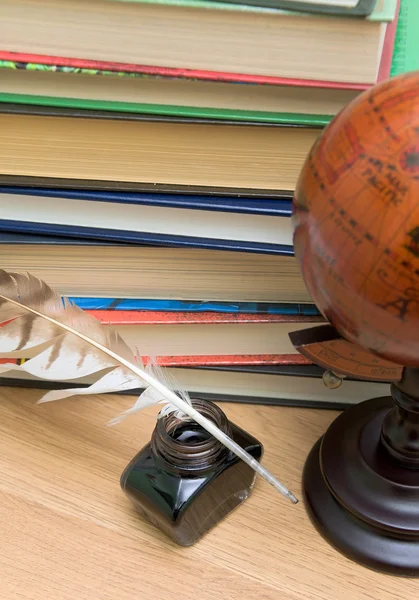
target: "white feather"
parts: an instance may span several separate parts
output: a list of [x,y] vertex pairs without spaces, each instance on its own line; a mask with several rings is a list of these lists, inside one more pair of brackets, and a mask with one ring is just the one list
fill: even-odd
[[106,393],[118,391],[126,391],[140,388],[144,386],[144,381],[133,375],[128,373],[122,368],[115,368],[88,387],[77,388],[62,390],[53,390],[44,395],[39,402],[42,403],[65,399],[77,395],[89,395]]
[[[108,424],[113,425],[120,423],[126,418],[141,411],[146,407],[157,404],[165,404],[159,413],[158,418],[168,415],[175,412],[178,419],[188,419],[189,417],[175,405],[166,398],[162,393],[149,386],[137,399],[134,405],[110,421]],[[192,407],[192,402],[186,390],[182,389],[180,385],[173,376],[159,366],[154,358],[151,356],[148,363],[144,371],[158,380],[168,389],[177,393],[177,395]]]
[[[141,382],[152,387],[153,391],[148,388],[137,400],[133,407],[126,412],[132,414],[151,404],[166,402],[165,413],[176,410],[179,416],[187,415],[198,423],[294,503],[298,501],[293,494],[252,456],[211,421],[195,409],[184,392],[175,393],[172,389],[173,381],[168,388],[155,374],[167,380],[155,364],[151,364],[147,372],[136,359],[132,351],[118,334],[103,326],[94,318],[58,295],[44,282],[29,274],[25,275],[0,270],[0,353],[28,351],[35,355],[22,365],[5,364],[0,366],[0,372],[17,369],[43,379],[56,380],[67,380],[97,374],[97,379],[90,387],[48,392],[43,398],[45,402],[78,395],[126,390],[142,387]],[[109,371],[103,375],[104,368]],[[121,415],[117,420],[125,417]]]

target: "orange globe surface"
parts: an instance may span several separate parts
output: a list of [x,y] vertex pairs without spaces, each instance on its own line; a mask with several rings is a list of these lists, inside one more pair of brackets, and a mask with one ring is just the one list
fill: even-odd
[[293,206],[294,240],[295,252],[307,287],[316,305],[343,337],[389,360],[408,366],[419,366],[419,71],[394,78],[375,86],[359,96],[338,114],[315,143],[303,167],[296,189]]

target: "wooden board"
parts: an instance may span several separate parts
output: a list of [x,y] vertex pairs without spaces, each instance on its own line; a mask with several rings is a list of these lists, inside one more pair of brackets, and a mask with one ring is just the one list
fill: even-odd
[[[306,515],[302,501],[294,507],[259,479],[250,499],[192,548],[177,547],[137,515],[119,488],[119,475],[129,460],[148,439],[154,424],[154,411],[150,410],[115,427],[105,427],[109,419],[132,404],[132,398],[112,396],[75,399],[53,404],[36,405],[40,390],[1,389],[0,408],[0,525],[1,534],[0,579],[1,597],[10,600],[129,600],[136,598],[151,600],[246,600],[327,600],[347,597],[353,600],[403,600],[419,596],[419,581],[385,576],[355,565],[326,544],[313,528]],[[300,496],[302,466],[310,447],[337,414],[331,411],[225,404],[224,408],[231,419],[261,439],[265,446],[264,463]]]

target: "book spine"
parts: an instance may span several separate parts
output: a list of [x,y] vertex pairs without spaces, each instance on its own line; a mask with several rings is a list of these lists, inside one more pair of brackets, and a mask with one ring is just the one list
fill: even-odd
[[400,11],[400,0],[397,0],[396,12],[394,20],[388,24],[385,35],[385,39],[377,78],[377,82],[383,81],[390,77],[392,66],[392,62],[394,51]]
[[312,316],[319,316],[320,313],[314,304],[290,303],[261,303],[249,302],[241,303],[219,302],[200,302],[176,300],[142,299],[106,298],[70,297],[69,300],[84,310],[99,310],[116,311],[120,310],[129,311],[172,311],[203,312],[263,314],[297,315]]
[[311,127],[324,127],[331,121],[333,115],[287,113],[280,113],[260,111],[201,107],[175,105],[149,104],[126,102],[45,96],[25,95],[10,93],[0,93],[0,102],[19,104],[69,108],[75,108],[83,110],[98,110],[156,115],[161,115],[202,119],[214,119],[231,121],[281,124],[285,125],[291,123],[295,125]]
[[193,79],[205,81],[258,84],[263,85],[277,85],[311,87],[320,87],[330,89],[345,89],[362,91],[369,88],[369,84],[334,82],[315,80],[307,80],[248,74],[242,74],[166,67],[162,66],[137,65],[133,64],[87,60],[74,58],[66,58],[33,54],[0,51],[0,60],[4,66],[13,68],[13,64],[20,64],[22,69],[26,63],[31,70],[35,70],[37,65],[41,66],[41,71],[43,66],[53,66],[56,70],[60,68],[64,71],[69,68],[90,71],[90,74],[108,72],[109,74],[145,76],[153,76],[171,78]]
[[224,251],[245,252],[284,256],[293,256],[293,249],[292,245],[252,242],[220,239],[198,238],[190,236],[177,236],[155,233],[85,227],[46,223],[38,223],[0,219],[0,231],[15,233],[28,233],[46,236],[57,236],[89,240],[94,239],[112,242],[120,242],[138,245],[153,245],[165,247],[194,248],[210,249]]
[[325,319],[321,316],[308,316],[275,314],[261,313],[257,314],[253,313],[202,312],[170,311],[138,311],[120,310],[116,311],[102,310],[87,310],[86,312],[93,316],[100,322],[105,325],[133,325],[137,326],[146,325],[200,325],[233,324],[240,326],[246,324],[307,323],[324,323]]
[[28,196],[62,198],[68,200],[79,200],[102,203],[150,206],[154,207],[231,213],[281,217],[292,217],[292,197],[287,197],[272,199],[267,198],[227,197],[217,197],[181,194],[165,194],[156,192],[130,193],[122,190],[118,192],[112,191],[86,190],[54,188],[11,186],[0,186],[0,194],[12,194],[18,196]]
[[[258,366],[293,365],[312,365],[311,361],[298,353],[296,354],[266,354],[244,355],[201,355],[197,356],[193,355],[169,356],[163,355],[154,357],[157,363],[163,367],[227,367]],[[14,364],[19,365],[24,363],[27,359],[11,357],[13,358],[0,358],[0,364]],[[142,360],[147,364],[149,357],[142,355]]]

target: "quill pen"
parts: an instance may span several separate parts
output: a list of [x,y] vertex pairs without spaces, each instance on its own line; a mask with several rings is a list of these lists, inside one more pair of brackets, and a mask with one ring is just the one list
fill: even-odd
[[221,431],[217,426],[157,379],[140,364],[129,347],[117,333],[102,325],[94,318],[56,293],[43,281],[30,274],[12,273],[0,269],[0,354],[8,356],[30,350],[33,357],[22,365],[6,364],[0,365],[0,373],[17,368],[38,377],[53,380],[67,380],[108,371],[88,388],[54,391],[47,393],[40,401],[50,401],[86,392],[93,394],[133,389],[145,382],[153,392],[143,399],[142,406],[165,401],[198,423],[286,497],[294,503],[298,502],[297,498],[277,479],[239,445]]

